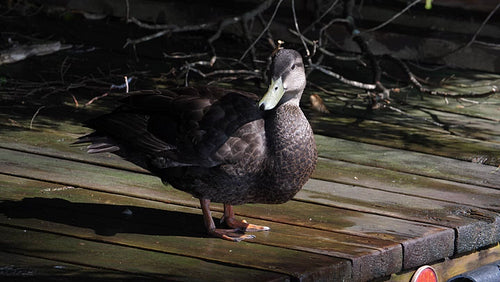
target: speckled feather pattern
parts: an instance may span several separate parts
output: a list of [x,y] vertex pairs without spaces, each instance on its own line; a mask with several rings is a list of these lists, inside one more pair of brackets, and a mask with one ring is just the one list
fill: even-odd
[[[167,179],[173,186],[190,193],[199,198],[206,198],[212,201],[236,205],[246,203],[261,203],[276,204],[288,201],[301,189],[315,169],[317,158],[317,151],[312,130],[303,113],[299,108],[291,106],[285,104],[271,113],[263,120],[255,121],[245,126],[251,126],[252,130],[243,129],[235,133],[239,142],[245,144],[234,146],[239,148],[243,145],[242,156],[238,162],[227,164],[212,168],[188,167],[170,170],[171,174],[167,173]],[[248,138],[240,138],[244,135]],[[233,147],[227,143],[227,146]]]

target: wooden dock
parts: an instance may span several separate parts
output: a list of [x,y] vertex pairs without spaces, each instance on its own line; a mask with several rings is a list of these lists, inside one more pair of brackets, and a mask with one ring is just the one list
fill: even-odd
[[[272,231],[256,233],[256,239],[235,243],[206,237],[198,201],[189,195],[162,184],[157,178],[111,154],[87,155],[84,148],[71,145],[75,138],[88,132],[80,123],[89,116],[83,111],[67,110],[72,106],[47,108],[25,105],[2,106],[0,123],[0,279],[20,279],[95,280],[254,281],[356,281],[383,280],[408,281],[417,267],[428,263],[436,268],[442,281],[459,273],[500,258],[500,95],[467,101],[434,97],[409,97],[409,103],[418,104],[419,108],[406,108],[405,114],[384,109],[362,117],[338,99],[325,100],[332,114],[312,118],[320,156],[317,169],[312,178],[291,202],[280,205],[245,205],[236,207],[236,216],[270,227]],[[221,217],[222,205],[213,205],[214,217]],[[500,82],[500,77],[489,78],[490,84]]]

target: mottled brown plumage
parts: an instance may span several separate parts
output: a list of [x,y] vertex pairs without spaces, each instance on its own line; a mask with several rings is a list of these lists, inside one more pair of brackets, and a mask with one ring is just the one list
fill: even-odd
[[231,206],[247,203],[263,203],[276,204],[288,201],[300,190],[314,170],[317,158],[317,152],[311,127],[299,107],[300,98],[306,83],[302,59],[296,51],[283,49],[276,53],[271,67],[272,75],[272,86],[257,106],[257,95],[245,92],[212,87],[191,87],[149,92],[130,96],[123,100],[123,105],[111,113],[89,121],[88,126],[95,129],[94,133],[81,138],[79,142],[92,142],[88,149],[89,153],[113,152],[147,169],[176,188],[187,192],[200,199],[206,225],[210,234],[226,239],[237,241],[253,236],[238,234],[238,230],[226,230],[216,229],[209,211],[210,201],[223,203],[225,207],[224,219],[228,225],[241,231],[257,231],[270,229],[235,220]]

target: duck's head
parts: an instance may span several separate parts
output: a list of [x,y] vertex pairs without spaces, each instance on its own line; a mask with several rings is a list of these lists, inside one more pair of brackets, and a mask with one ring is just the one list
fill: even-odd
[[289,49],[280,49],[273,58],[273,61],[271,65],[271,83],[268,90],[259,103],[259,108],[262,110],[272,110],[277,106],[286,103],[295,103],[298,107],[302,93],[306,85],[306,79],[302,57],[297,51]]

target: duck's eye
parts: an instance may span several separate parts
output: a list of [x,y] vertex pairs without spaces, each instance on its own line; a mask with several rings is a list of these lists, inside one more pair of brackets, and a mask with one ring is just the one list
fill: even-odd
[[291,67],[291,70],[294,70],[296,66],[294,63]]

